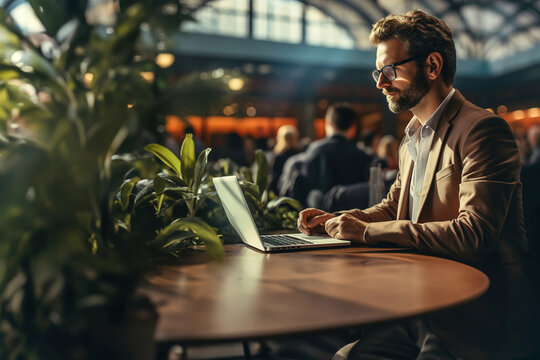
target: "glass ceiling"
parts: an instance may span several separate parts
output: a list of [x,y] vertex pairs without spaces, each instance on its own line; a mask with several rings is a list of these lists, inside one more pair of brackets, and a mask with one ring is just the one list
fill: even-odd
[[[389,13],[403,13],[413,9],[420,9],[445,21],[453,31],[458,57],[464,59],[496,60],[540,46],[540,0],[402,0],[305,0],[304,3],[311,5],[332,18],[351,35],[354,41],[354,48],[372,50],[373,48],[368,38],[372,24]],[[185,2],[194,10],[213,2],[206,0],[189,0]],[[274,6],[279,6],[278,1]]]

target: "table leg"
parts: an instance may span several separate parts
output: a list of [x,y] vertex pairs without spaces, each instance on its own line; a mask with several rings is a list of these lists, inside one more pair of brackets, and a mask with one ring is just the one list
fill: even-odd
[[249,345],[249,342],[245,341],[243,343],[242,341],[244,352],[244,359],[247,360],[251,360],[251,353]]

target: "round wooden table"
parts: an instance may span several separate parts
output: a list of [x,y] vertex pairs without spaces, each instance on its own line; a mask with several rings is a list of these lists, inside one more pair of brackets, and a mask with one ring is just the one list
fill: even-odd
[[487,276],[478,270],[460,263],[440,258],[408,253],[355,247],[282,253],[264,254],[241,245],[227,245],[224,263],[210,262],[204,253],[188,257],[184,265],[163,267],[161,273],[150,278],[144,290],[158,306],[159,319],[155,335],[156,342],[173,342],[188,344],[260,339],[392,322],[429,313],[471,301],[484,293],[490,284]]

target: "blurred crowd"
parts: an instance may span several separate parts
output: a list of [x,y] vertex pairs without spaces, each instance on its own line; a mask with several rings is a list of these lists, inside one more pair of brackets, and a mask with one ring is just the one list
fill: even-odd
[[[355,111],[349,103],[336,103],[328,108],[325,118],[325,138],[313,141],[308,138],[301,138],[297,127],[292,125],[283,125],[277,131],[275,138],[262,138],[258,139],[248,136],[243,137],[233,132],[226,134],[212,134],[210,161],[227,158],[232,160],[237,166],[254,167],[255,152],[258,148],[265,152],[269,168],[268,189],[277,195],[292,197],[307,207],[317,207],[330,211],[334,209],[352,207],[367,207],[369,195],[370,168],[376,166],[381,168],[384,183],[387,189],[395,179],[398,166],[398,140],[392,135],[383,135],[375,131],[362,132]],[[173,153],[178,153],[183,136],[179,138],[166,134],[163,142]],[[348,133],[352,126],[357,126],[357,132],[362,134],[360,141],[349,139]],[[200,153],[204,147],[202,141],[195,136],[196,153]],[[191,127],[186,127],[185,133],[195,134]]]
[[[325,138],[313,141],[308,138],[301,138],[297,127],[290,125],[284,125],[279,128],[275,138],[263,138],[243,137],[235,133],[213,135],[210,161],[229,157],[236,165],[251,167],[254,163],[256,149],[261,149],[265,152],[269,165],[269,190],[280,196],[292,197],[299,201],[306,207],[315,207],[328,211],[350,208],[366,208],[369,204],[370,184],[375,180],[370,178],[370,168],[380,166],[385,189],[389,189],[397,174],[399,140],[391,135],[384,135],[376,131],[364,131],[359,142],[347,138],[347,132],[354,123],[358,126],[355,112],[349,104],[338,103],[329,107],[325,120]],[[532,246],[538,247],[535,251],[540,252],[540,246],[534,244],[540,241],[540,189],[537,185],[540,175],[540,124],[534,124],[526,131],[515,134],[522,162],[522,170],[521,177],[523,186],[524,218],[525,227]],[[177,153],[181,139],[169,139],[165,141],[167,146]],[[196,152],[200,152],[204,147],[200,139],[195,138]],[[186,133],[193,133],[193,128],[187,127]]]

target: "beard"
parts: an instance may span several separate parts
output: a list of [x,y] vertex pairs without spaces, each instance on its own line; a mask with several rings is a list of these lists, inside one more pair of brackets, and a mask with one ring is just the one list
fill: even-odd
[[408,111],[419,103],[422,98],[426,95],[429,90],[429,85],[422,71],[418,71],[411,85],[408,89],[402,91],[398,89],[392,88],[387,88],[387,92],[396,92],[398,95],[397,100],[390,97],[386,97],[390,111],[397,114],[401,112]]

